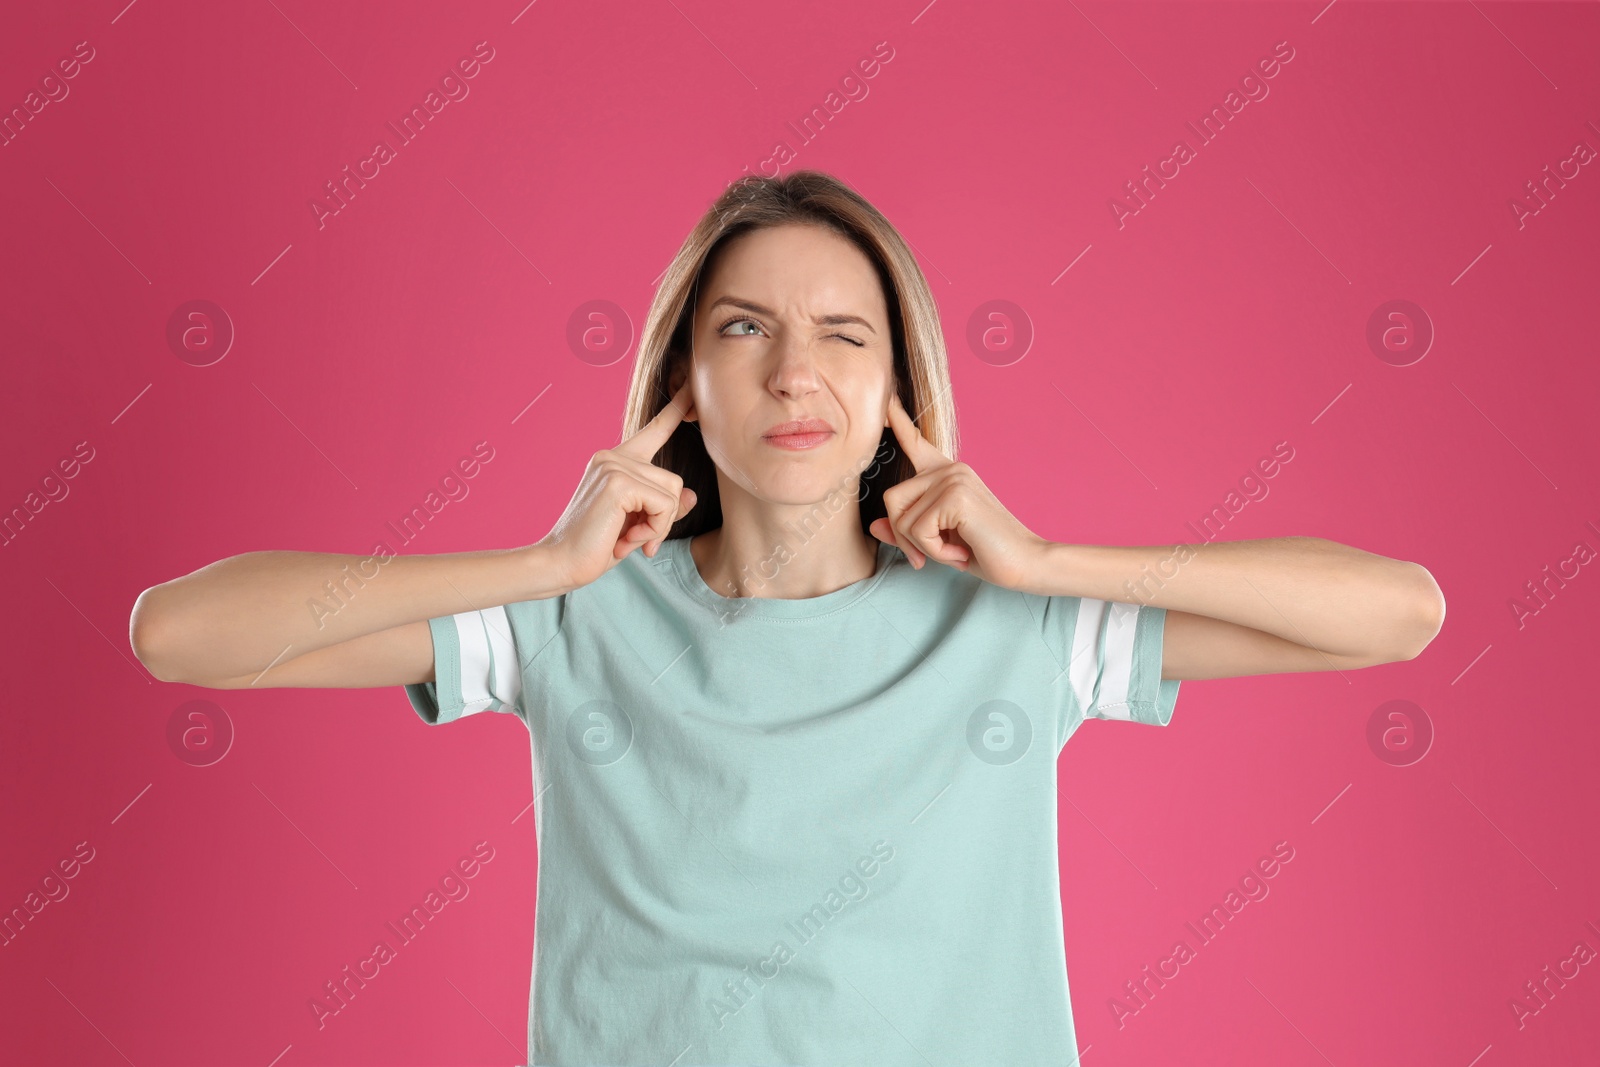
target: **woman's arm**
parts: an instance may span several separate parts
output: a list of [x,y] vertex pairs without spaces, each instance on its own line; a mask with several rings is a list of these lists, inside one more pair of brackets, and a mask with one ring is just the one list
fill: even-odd
[[627,440],[593,454],[568,506],[551,532],[538,542],[518,548],[446,554],[378,557],[289,551],[262,551],[233,556],[142,592],[129,620],[134,655],[159,679],[222,688],[290,686],[362,687],[433,680],[428,619],[560,595],[596,580],[642,544],[650,557],[696,500],[680,476],[651,462],[693,406],[687,379],[668,404]]
[[1443,595],[1430,573],[1419,564],[1381,556],[1322,538],[1288,537],[1202,544],[1136,547],[1045,543],[1042,565],[1031,569],[1028,592],[1112,600],[1168,609],[1163,642],[1163,677],[1181,679],[1354,668],[1414,658],[1440,631],[1446,610]]
[[[136,656],[159,679],[219,688],[294,685],[357,686],[391,684],[385,672],[415,673],[432,665],[417,650],[432,650],[425,631],[409,624],[490,606],[551,596],[566,591],[564,567],[549,546],[539,543],[519,548],[443,554],[378,557],[291,551],[262,551],[233,556],[142,592],[130,618],[130,638]],[[395,677],[392,683],[426,680]]]

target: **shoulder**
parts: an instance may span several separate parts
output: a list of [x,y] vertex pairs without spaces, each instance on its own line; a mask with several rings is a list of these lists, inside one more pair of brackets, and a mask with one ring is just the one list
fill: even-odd
[[618,612],[633,609],[663,582],[673,580],[667,551],[659,551],[652,560],[636,548],[598,578],[583,586],[551,597],[524,600],[506,604],[504,609],[525,660],[535,658],[551,640],[568,629],[575,618],[595,617],[616,618]]
[[653,558],[645,555],[642,549],[635,548],[599,577],[585,585],[550,598],[525,601],[513,606],[526,616],[545,615],[562,616],[580,608],[600,607],[638,600],[667,583],[676,581],[669,542],[664,542]]
[[920,610],[953,616],[973,616],[985,623],[1010,627],[1026,622],[1037,632],[1043,632],[1042,620],[1048,607],[1046,598],[997,585],[971,574],[946,565],[930,561],[921,569],[914,568],[902,553],[896,552],[891,563],[890,587],[907,597],[908,604]]

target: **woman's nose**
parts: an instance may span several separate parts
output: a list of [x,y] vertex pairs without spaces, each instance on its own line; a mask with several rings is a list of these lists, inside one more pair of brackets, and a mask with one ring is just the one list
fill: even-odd
[[808,344],[802,341],[789,341],[780,344],[775,357],[777,361],[772,374],[772,383],[774,387],[790,394],[801,395],[814,391],[817,387],[815,362]]

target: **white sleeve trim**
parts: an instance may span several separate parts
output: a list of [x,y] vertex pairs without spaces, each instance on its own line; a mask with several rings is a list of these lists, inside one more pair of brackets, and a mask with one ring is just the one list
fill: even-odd
[[1099,692],[1096,699],[1094,712],[1104,718],[1131,720],[1132,714],[1129,699],[1134,661],[1135,636],[1139,613],[1138,605],[1111,601],[1104,642],[1104,659]]
[[503,605],[453,616],[459,642],[460,656],[460,683],[463,702],[462,717],[502,706],[519,707],[521,676],[509,619]]
[[1086,717],[1132,720],[1132,710],[1128,703],[1134,659],[1135,637],[1140,610],[1138,605],[1085,597],[1078,599],[1078,610],[1074,625],[1069,671],[1073,694]]

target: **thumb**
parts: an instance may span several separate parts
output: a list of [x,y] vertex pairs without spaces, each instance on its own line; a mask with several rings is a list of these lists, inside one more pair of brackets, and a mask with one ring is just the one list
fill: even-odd
[[[668,524],[669,528],[691,511],[697,501],[697,495],[691,488],[683,487],[679,493],[679,502],[676,512]],[[653,559],[660,548],[663,538],[645,542],[645,556]]]

